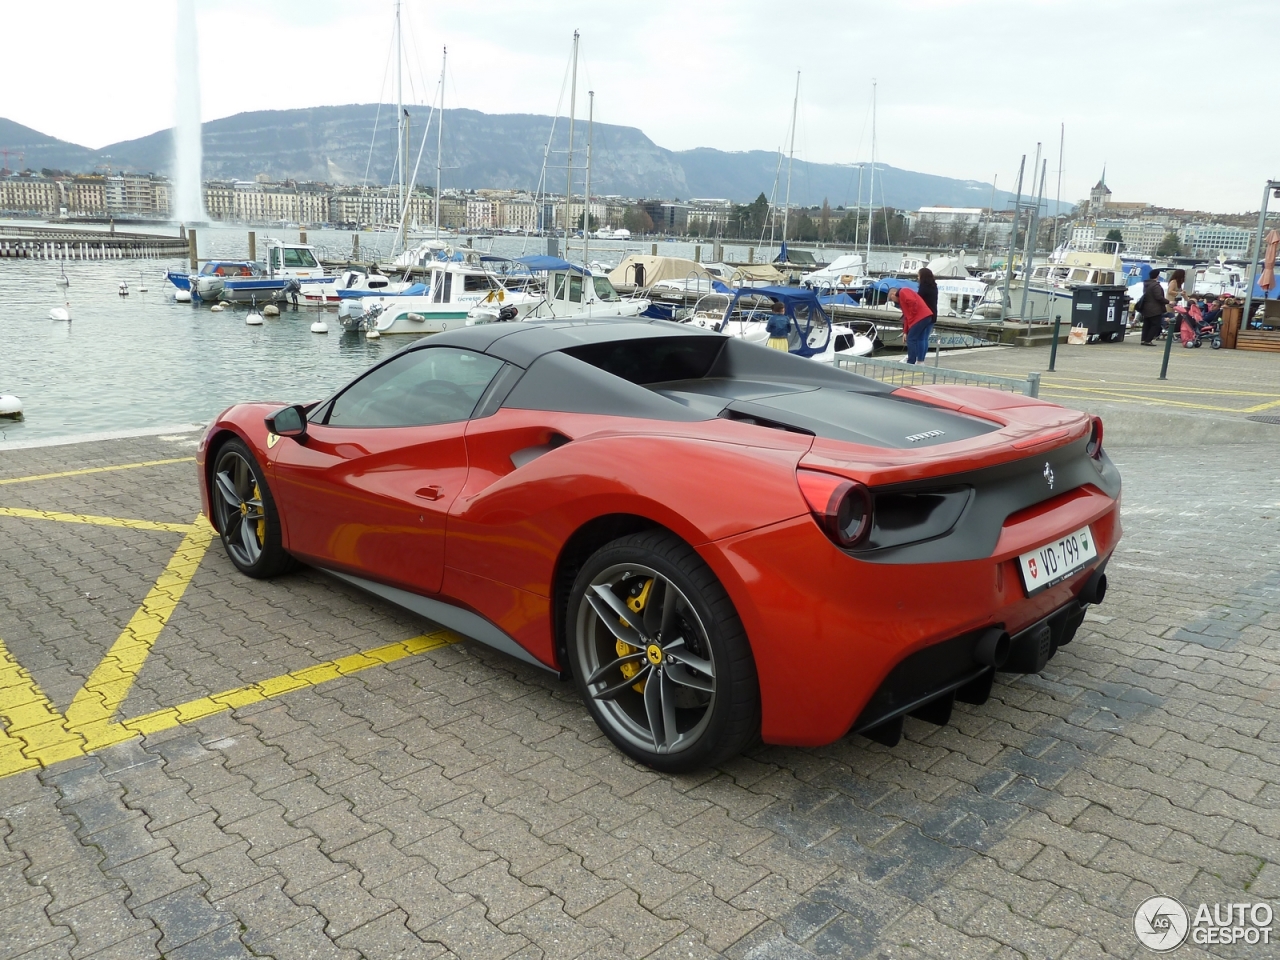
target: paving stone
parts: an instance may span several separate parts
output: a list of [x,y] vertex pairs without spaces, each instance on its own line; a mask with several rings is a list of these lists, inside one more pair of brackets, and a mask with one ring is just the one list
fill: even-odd
[[342,936],[338,941],[339,946],[356,950],[365,958],[396,958],[400,960],[432,960],[446,953],[446,949],[442,944],[424,941],[411,932],[406,925],[406,915],[402,910],[396,910],[371,921]]
[[522,935],[504,932],[489,922],[482,905],[475,903],[450,914],[422,929],[416,931],[421,938],[439,942],[459,957],[499,960],[511,956],[528,945],[529,941]]

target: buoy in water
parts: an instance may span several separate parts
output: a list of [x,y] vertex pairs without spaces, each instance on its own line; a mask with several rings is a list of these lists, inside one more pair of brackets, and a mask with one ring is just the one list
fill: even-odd
[[263,319],[262,315],[255,311],[252,311],[246,316],[245,321],[246,325],[263,325]]
[[269,304],[263,308],[263,314],[267,317],[278,317],[280,313],[279,307],[273,304]]
[[192,302],[192,296],[189,290],[176,289],[174,295],[174,301],[180,303],[188,303]]
[[71,321],[71,316],[69,302],[63,307],[55,307],[50,312],[50,319],[54,321]]
[[147,293],[147,288],[144,274],[140,274],[140,279],[139,292]]
[[310,326],[311,333],[326,334],[330,331],[327,325],[323,320],[315,320]]
[[118,292],[120,296],[129,296],[129,291],[127,282],[123,280],[119,282],[118,288]]
[[212,312],[222,312],[225,308],[220,304],[215,304],[210,308]]
[[19,420],[23,419],[22,403],[16,396],[4,394],[0,394],[0,418]]
[[55,283],[60,286],[69,286],[69,279],[63,274],[55,279]]
[[380,339],[380,333],[376,327],[372,327],[367,330],[365,335],[367,339]]

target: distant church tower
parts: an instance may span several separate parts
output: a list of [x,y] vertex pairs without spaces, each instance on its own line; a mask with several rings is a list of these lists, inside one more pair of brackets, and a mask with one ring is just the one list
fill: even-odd
[[1104,210],[1113,192],[1105,185],[1105,164],[1101,178],[1091,191],[1089,198],[1089,212],[1091,216],[1096,216]]

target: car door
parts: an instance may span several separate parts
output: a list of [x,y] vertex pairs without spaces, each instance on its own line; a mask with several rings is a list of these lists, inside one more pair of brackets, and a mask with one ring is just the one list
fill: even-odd
[[270,469],[290,551],[319,566],[329,566],[422,593],[438,593],[443,578],[445,531],[448,510],[466,480],[467,457],[463,434],[479,400],[503,363],[487,355],[451,347],[427,347],[400,354],[365,374],[312,414],[303,442],[283,438],[274,444]]

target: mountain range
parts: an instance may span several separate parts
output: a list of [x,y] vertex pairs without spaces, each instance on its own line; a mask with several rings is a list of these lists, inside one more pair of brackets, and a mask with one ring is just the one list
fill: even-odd
[[[350,183],[388,183],[395,174],[395,105],[356,104],[298,109],[245,112],[202,124],[205,178],[248,180],[261,173],[273,180],[295,179]],[[675,152],[659,146],[636,127],[596,123],[592,146],[592,194],[663,198],[724,198],[747,203],[761,193],[783,200],[786,170],[773,151],[729,152],[707,147]],[[546,167],[544,189],[558,194],[565,187],[568,119],[558,118],[549,155],[546,151],[553,117],[527,114],[489,114],[462,108],[444,111],[443,187],[536,189]],[[172,129],[94,149],[58,139],[0,117],[0,147],[10,151],[10,166],[18,169],[16,153],[23,154],[23,168],[84,171],[98,170],[173,173]],[[986,207],[992,202],[991,184],[901,169],[877,163],[875,203],[907,210],[932,205]],[[843,206],[855,204],[859,188],[858,166],[795,161],[791,193],[792,203]],[[435,184],[435,125],[418,160],[427,108],[410,109],[410,171],[416,166],[418,183]],[[574,128],[574,167],[585,163],[588,127],[579,119]],[[1003,209],[1013,195],[997,190],[994,206]],[[582,191],[582,172],[575,173],[575,191]]]

